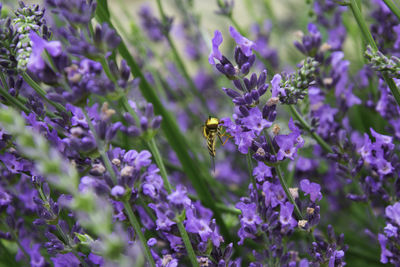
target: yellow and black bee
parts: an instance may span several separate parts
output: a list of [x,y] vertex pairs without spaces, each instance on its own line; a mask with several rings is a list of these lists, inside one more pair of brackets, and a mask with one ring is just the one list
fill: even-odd
[[[215,171],[215,167],[214,158],[216,154],[216,148],[215,150],[216,142],[216,138],[218,137],[222,144],[223,146],[231,136],[228,135],[222,132],[223,129],[219,119],[214,117],[209,116],[209,117],[205,122],[203,126],[203,135],[207,142],[207,145],[209,153],[212,159],[212,162],[214,171]],[[224,142],[222,139],[223,136],[227,136],[227,138]]]

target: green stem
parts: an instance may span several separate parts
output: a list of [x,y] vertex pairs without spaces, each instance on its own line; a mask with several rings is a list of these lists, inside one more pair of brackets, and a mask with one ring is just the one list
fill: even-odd
[[71,251],[78,259],[84,267],[89,267],[89,265],[79,256],[78,252],[75,248],[71,243],[71,238],[66,234],[64,232],[58,223],[56,227],[57,229],[57,230],[64,240],[64,242],[71,250]]
[[271,1],[269,0],[265,0],[263,1],[266,12],[272,22],[273,22],[274,26],[278,24],[275,22],[277,22],[276,17],[273,11],[272,4],[271,6]]
[[22,103],[16,98],[14,97],[10,94],[2,87],[0,87],[0,93],[7,101],[11,103],[17,108],[23,111],[27,114],[29,114],[31,111]]
[[[166,169],[163,162],[161,155],[155,142],[154,138],[147,142],[147,143],[152,153],[157,165],[160,169],[161,176],[168,194],[172,194],[172,187],[168,179]],[[189,258],[191,262],[192,266],[199,266],[198,262],[188,235],[186,230],[182,222],[177,222],[177,225],[181,236],[185,245]]]
[[246,35],[245,31],[243,30],[234,18],[232,14],[229,16],[228,17],[229,19],[233,25],[240,34],[244,36]]
[[112,82],[118,86],[117,83],[117,81],[113,74],[112,74],[108,64],[105,58],[103,58],[105,57],[101,58],[100,62],[106,75]]
[[240,215],[243,213],[238,209],[233,207],[229,207],[222,203],[216,203],[217,208],[222,212],[230,213],[234,215]]
[[98,149],[99,152],[104,163],[106,168],[110,175],[112,180],[115,185],[118,184],[117,177],[109,158],[106,152],[104,142],[101,140],[99,138],[88,114],[84,107],[83,109],[82,107],[82,111],[84,114],[90,130],[95,138]]
[[[359,27],[362,33],[365,40],[371,47],[373,51],[373,52],[377,52],[378,48],[373,38],[371,33],[368,28],[365,21],[362,16],[360,9],[356,1],[357,0],[350,0],[350,7]],[[398,105],[400,106],[400,92],[392,78],[389,77],[386,73],[382,73],[383,78],[387,84],[391,91]]]
[[[225,204],[218,202],[214,204],[216,205],[216,206],[219,211],[236,215],[240,215],[242,214],[240,210],[233,207],[226,206]],[[196,196],[191,194],[188,194],[188,196],[193,202],[193,200],[196,201],[200,199]]]
[[333,151],[329,144],[326,143],[322,138],[322,137],[317,134],[312,128],[304,119],[300,113],[296,110],[295,106],[291,105],[289,105],[290,110],[293,116],[298,120],[305,130],[311,134],[311,135],[324,150],[329,153],[333,153]]
[[136,123],[137,126],[140,126],[140,120],[135,111],[133,110],[128,101],[128,98],[125,96],[124,95],[121,99],[121,103],[125,111],[129,113],[134,119]]
[[371,46],[374,51],[377,51],[378,49],[374,40],[367,26],[365,21],[362,16],[360,9],[356,1],[357,0],[350,0],[350,9],[352,10],[353,14],[366,42]]
[[152,255],[149,247],[142,231],[138,220],[134,214],[130,205],[128,201],[126,199],[123,203],[128,216],[130,222],[141,242],[144,249],[145,254],[152,267],[156,266]]
[[383,0],[383,1],[388,7],[396,17],[400,20],[400,10],[395,4],[392,0]]
[[282,173],[280,166],[279,165],[275,167],[278,177],[283,189],[284,189],[285,193],[289,200],[294,206],[295,212],[297,216],[301,219],[303,219],[303,217],[300,210],[297,205],[292,195],[289,190],[285,180]]
[[170,194],[172,193],[172,187],[168,179],[166,170],[161,155],[155,142],[154,138],[151,139],[151,140],[147,142],[147,146],[148,145],[150,150],[152,153],[157,165],[160,169],[160,173],[164,183],[164,185],[169,195]]
[[5,77],[3,72],[0,72],[0,80],[2,84],[2,87],[6,88],[4,89],[8,91],[9,89],[8,84]]
[[[303,219],[302,213],[301,212],[288,188],[287,184],[283,176],[282,171],[279,164],[275,167],[275,169],[282,187],[284,190],[286,195],[289,200],[294,206],[294,210],[299,219]],[[274,155],[276,152],[272,144],[271,139],[268,133],[266,133],[266,137],[270,146]]]
[[62,105],[53,101],[48,99],[46,96],[46,91],[45,91],[29,76],[26,72],[22,72],[21,74],[24,80],[47,102],[53,106],[60,112],[66,113],[67,112],[66,108]]
[[253,186],[254,191],[255,190],[257,190],[257,186],[256,182],[252,173],[253,168],[251,155],[250,152],[250,148],[248,152],[246,155],[247,164],[249,175],[250,178]]
[[[190,76],[184,63],[176,48],[176,46],[174,42],[170,36],[168,32],[167,33],[166,31],[165,36],[169,44],[176,62],[181,70],[183,75],[185,79],[188,83],[189,87],[193,94],[199,98],[202,104],[204,111],[208,111],[207,104],[207,103],[204,97],[200,92]],[[156,0],[157,2],[158,9],[160,13],[162,21],[164,25],[167,23],[167,18],[163,9],[162,5],[161,0]]]
[[30,113],[30,110],[22,103],[15,97],[8,93],[9,88],[6,79],[3,72],[0,72],[0,80],[2,84],[2,86],[0,86],[0,92],[7,101],[13,104],[18,108],[23,111],[27,114]]

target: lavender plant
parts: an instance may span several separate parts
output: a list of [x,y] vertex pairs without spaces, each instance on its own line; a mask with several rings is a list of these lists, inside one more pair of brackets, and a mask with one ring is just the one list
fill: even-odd
[[[241,7],[233,1],[206,1],[214,7],[215,13],[206,13],[197,2],[189,0],[156,0],[139,7],[127,8],[125,1],[89,0],[47,0],[32,5],[5,0],[0,7],[0,266],[274,266],[380,266],[384,264],[400,265],[399,235],[400,221],[400,162],[398,151],[400,136],[400,93],[399,89],[400,9],[392,0],[364,2],[355,0],[337,1],[245,1]],[[208,117],[218,122],[211,137],[201,130]],[[207,145],[216,150],[210,158]]]

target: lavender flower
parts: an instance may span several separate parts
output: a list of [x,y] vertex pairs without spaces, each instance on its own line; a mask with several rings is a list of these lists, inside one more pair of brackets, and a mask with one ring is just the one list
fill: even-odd
[[62,51],[61,43],[58,41],[52,41],[48,42],[44,40],[40,37],[34,31],[30,31],[29,37],[32,43],[32,52],[27,64],[27,68],[34,73],[43,70],[45,66],[45,63],[43,59],[43,52],[46,51],[53,57],[56,57],[60,55]]
[[255,47],[255,43],[249,40],[240,34],[234,27],[230,26],[229,30],[230,32],[230,34],[237,44],[241,49],[241,50],[244,54],[244,55],[248,57],[252,55],[252,49],[256,48]]
[[221,62],[222,58],[222,54],[219,50],[219,46],[220,46],[223,40],[223,39],[222,35],[220,31],[216,30],[214,34],[214,36],[212,40],[212,51],[210,54],[209,59],[209,63],[211,64],[215,64],[214,58],[220,60]]
[[310,195],[310,200],[314,202],[316,201],[320,201],[322,199],[322,195],[320,191],[321,189],[320,185],[319,184],[310,182],[308,179],[305,179],[300,182],[300,186],[301,190],[305,192],[305,195]]

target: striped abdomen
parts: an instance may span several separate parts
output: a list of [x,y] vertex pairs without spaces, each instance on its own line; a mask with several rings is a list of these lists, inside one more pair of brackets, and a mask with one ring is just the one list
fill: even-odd
[[207,141],[207,145],[209,153],[212,157],[215,157],[216,153],[215,148],[216,142],[216,138],[218,133],[218,129],[211,129],[205,126],[204,126],[203,130],[203,134]]
[[208,137],[207,140],[207,145],[209,153],[212,157],[215,157],[216,153],[215,147],[216,143],[216,140],[217,132],[210,132]]

